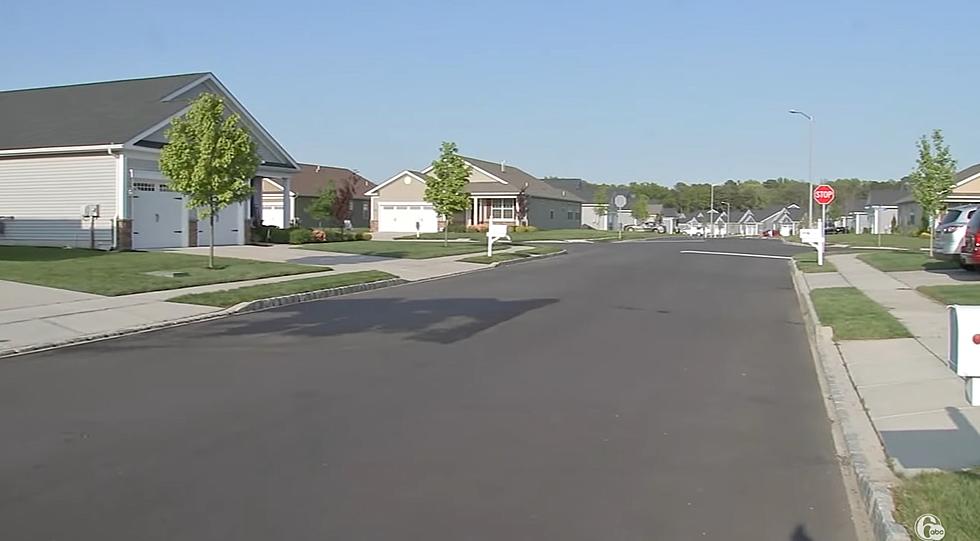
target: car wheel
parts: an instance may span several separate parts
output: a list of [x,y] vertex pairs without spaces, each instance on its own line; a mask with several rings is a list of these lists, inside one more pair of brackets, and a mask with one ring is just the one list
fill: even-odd
[[627,226],[623,228],[625,229],[623,230],[631,232],[635,229],[631,226]]
[[962,270],[972,271],[976,270],[976,266],[971,264],[966,263],[961,260],[959,263],[960,268],[964,269]]

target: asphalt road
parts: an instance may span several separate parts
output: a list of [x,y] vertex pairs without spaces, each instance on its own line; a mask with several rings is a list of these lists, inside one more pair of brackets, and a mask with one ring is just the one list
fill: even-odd
[[855,534],[803,325],[786,261],[678,253],[683,249],[792,253],[792,249],[772,241],[660,242],[575,246],[567,256],[0,361],[0,539],[7,540],[547,540],[730,540],[849,541]]

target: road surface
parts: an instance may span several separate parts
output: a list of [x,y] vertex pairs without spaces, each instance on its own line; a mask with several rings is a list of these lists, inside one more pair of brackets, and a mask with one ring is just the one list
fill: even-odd
[[789,255],[794,250],[772,240],[684,243],[657,241],[573,246],[567,256],[0,361],[0,539],[9,540],[509,540],[732,540],[849,541],[856,536],[787,262],[780,260],[679,253],[684,249]]

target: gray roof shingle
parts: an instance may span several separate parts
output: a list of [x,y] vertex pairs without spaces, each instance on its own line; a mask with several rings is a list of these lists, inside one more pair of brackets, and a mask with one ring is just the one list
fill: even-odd
[[[520,191],[527,184],[526,194],[533,197],[547,198],[582,203],[583,199],[566,190],[552,186],[516,167],[509,164],[504,165],[488,161],[462,156],[468,163],[485,171],[508,183],[509,186],[497,184],[506,188],[502,189],[480,186],[480,191],[505,191],[509,192]],[[484,183],[489,185],[494,183]]]
[[121,144],[183,109],[188,104],[185,100],[161,101],[164,97],[206,75],[206,73],[189,74],[31,89],[0,91],[0,150],[110,144]]

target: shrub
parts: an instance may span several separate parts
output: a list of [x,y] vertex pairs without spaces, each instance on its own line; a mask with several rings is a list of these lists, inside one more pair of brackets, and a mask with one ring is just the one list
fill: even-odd
[[290,230],[282,229],[275,227],[268,229],[267,241],[270,242],[280,244],[288,243],[290,239]]
[[511,226],[509,231],[516,233],[529,233],[538,231],[538,227],[527,225],[529,226],[516,225],[518,226]]
[[302,244],[311,242],[313,238],[312,232],[310,230],[303,228],[296,228],[291,230],[290,230],[288,235],[289,243],[294,244]]
[[313,243],[314,242],[326,242],[327,238],[327,232],[323,229],[313,229],[311,233]]
[[468,227],[464,224],[451,223],[447,226],[448,232],[455,233],[463,233],[468,231]]
[[326,242],[335,242],[343,240],[343,236],[341,232],[332,228],[331,230],[326,230]]
[[366,240],[364,241],[372,240],[373,237],[371,233],[363,232],[365,233],[360,233],[358,234],[359,238],[358,240]]
[[482,233],[488,231],[488,224],[479,224],[466,227],[465,232],[475,232]]
[[345,241],[350,241],[357,240],[356,234],[348,232],[346,232],[342,234],[342,240]]

